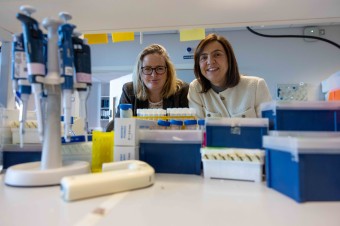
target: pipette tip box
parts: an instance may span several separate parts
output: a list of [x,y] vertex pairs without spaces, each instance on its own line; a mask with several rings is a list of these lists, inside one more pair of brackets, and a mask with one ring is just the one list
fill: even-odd
[[274,136],[272,135],[263,137],[263,142],[266,152],[265,156],[266,162],[266,170],[267,186],[276,190],[284,194],[298,202],[317,201],[340,201],[340,136],[333,135],[328,137],[326,136],[302,136],[289,134],[289,136],[279,135]]
[[139,156],[140,160],[148,163],[155,169],[156,173],[190,174],[201,175],[201,158],[200,151],[202,139],[202,132],[197,130],[140,130],[140,143]]
[[[6,169],[14,165],[24,163],[39,161],[41,161],[42,151],[42,144],[38,143],[34,144],[35,143],[24,143],[23,148],[20,148],[19,144],[5,144],[3,148],[3,169]],[[92,160],[91,153],[92,155],[92,142],[82,142],[86,138],[83,136],[75,136],[71,138],[71,142],[67,143],[63,143],[61,147],[62,149],[62,157],[64,161],[74,160],[91,162]],[[91,136],[89,136],[89,140],[93,140]]]
[[259,149],[251,149],[229,148],[212,148],[206,147],[201,149],[201,153],[203,165],[203,172],[204,178],[213,179],[225,179],[238,180],[260,182],[263,180],[264,151]]
[[340,101],[274,101],[261,104],[262,118],[269,118],[269,130],[292,131],[339,131],[340,125]]
[[269,127],[268,119],[256,118],[210,118],[206,120],[206,136],[207,142],[206,146],[211,147],[223,147],[246,148],[262,148],[262,136],[268,134],[268,125]]

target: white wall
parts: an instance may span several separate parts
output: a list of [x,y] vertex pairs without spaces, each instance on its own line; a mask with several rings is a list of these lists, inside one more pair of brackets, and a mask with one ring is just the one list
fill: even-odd
[[[230,31],[216,32],[226,37],[231,43],[235,51],[241,73],[251,75],[263,77],[267,82],[274,98],[276,95],[276,84],[281,84],[298,83],[303,82],[307,84],[309,88],[309,99],[322,99],[323,97],[321,93],[320,82],[335,72],[340,70],[340,50],[334,46],[322,41],[308,42],[298,38],[266,38],[257,36],[246,30]],[[138,35],[134,42],[113,43],[102,45],[95,45],[91,46],[92,54],[92,64],[95,71],[100,71],[101,68],[112,68],[112,73],[114,76],[114,69],[131,68],[139,52],[146,46],[152,43],[158,43],[164,45],[167,49],[172,60],[178,68],[193,68],[193,60],[184,60],[182,56],[190,54],[185,51],[187,47],[195,48],[199,41],[179,42],[179,33],[171,33],[169,34],[164,34],[144,35],[143,44],[140,45]],[[258,32],[275,35],[303,35],[303,27],[299,28],[262,29]],[[326,26],[324,27],[318,27],[325,29],[325,35],[321,36],[340,44],[340,26]],[[187,81],[191,81],[194,77],[192,70],[178,70],[179,77]]]

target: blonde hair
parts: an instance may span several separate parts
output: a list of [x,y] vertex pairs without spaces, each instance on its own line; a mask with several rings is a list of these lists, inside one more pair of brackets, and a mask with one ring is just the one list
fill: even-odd
[[133,82],[134,91],[137,99],[143,100],[147,100],[149,96],[147,87],[146,87],[141,78],[142,69],[141,69],[144,57],[150,54],[158,54],[164,58],[166,65],[167,69],[166,74],[167,72],[167,78],[162,90],[161,94],[162,98],[169,98],[172,94],[173,96],[183,83],[181,80],[177,79],[176,71],[174,66],[170,59],[168,54],[165,48],[158,44],[152,44],[147,47],[138,55],[137,59],[132,76]]

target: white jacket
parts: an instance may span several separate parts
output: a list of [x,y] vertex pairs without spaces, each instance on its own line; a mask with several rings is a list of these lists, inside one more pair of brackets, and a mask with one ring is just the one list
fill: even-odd
[[261,117],[260,103],[267,102],[272,100],[268,87],[264,79],[258,77],[241,75],[240,81],[238,85],[232,88],[229,88],[217,94],[213,89],[209,89],[207,93],[200,93],[202,87],[196,79],[190,83],[188,95],[189,107],[196,109],[196,114],[198,118],[215,117],[241,117],[252,118]]

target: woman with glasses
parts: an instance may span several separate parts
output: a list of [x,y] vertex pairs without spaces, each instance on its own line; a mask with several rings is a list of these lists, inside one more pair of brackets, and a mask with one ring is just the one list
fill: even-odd
[[[144,49],[138,56],[132,77],[133,81],[124,84],[122,94],[119,103],[130,103],[133,107],[133,115],[136,116],[136,110],[146,108],[183,108],[188,107],[187,97],[189,85],[177,78],[175,69],[173,64],[170,60],[169,56],[165,48],[158,44],[152,44]],[[120,117],[119,110],[118,110],[115,117]]]
[[194,71],[196,79],[190,83],[188,96],[189,106],[196,109],[197,116],[200,118],[213,117],[243,117],[252,118],[261,117],[260,104],[264,102],[271,101],[271,96],[266,83],[262,78],[250,76],[244,76],[239,73],[237,62],[231,44],[223,37],[216,34],[209,34],[206,38],[200,41],[195,51],[194,58]]

